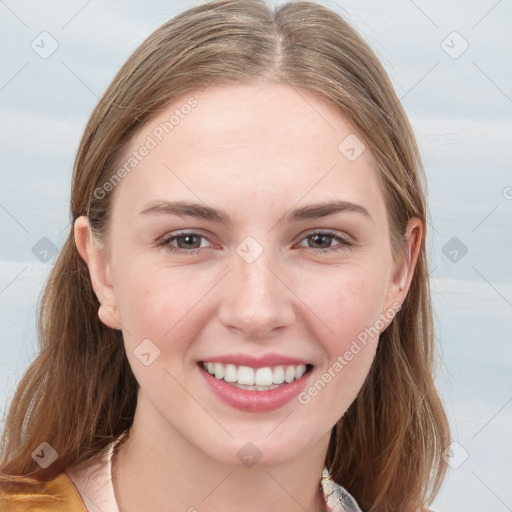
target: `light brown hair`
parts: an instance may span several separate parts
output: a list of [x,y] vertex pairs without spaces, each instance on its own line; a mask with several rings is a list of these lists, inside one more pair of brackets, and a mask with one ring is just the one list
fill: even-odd
[[[93,192],[113,176],[135,133],[177,96],[212,84],[277,82],[319,94],[336,106],[350,122],[376,159],[386,201],[393,254],[398,259],[409,219],[417,217],[423,220],[424,235],[411,286],[400,311],[381,335],[375,359],[365,383],[354,403],[333,429],[326,462],[333,479],[345,487],[367,512],[419,510],[430,504],[439,489],[447,467],[440,455],[450,441],[447,419],[434,382],[434,340],[428,266],[425,253],[426,211],[425,179],[416,142],[405,113],[381,64],[364,40],[336,13],[315,3],[296,1],[273,9],[260,0],[219,0],[196,6],[171,19],[148,37],[119,71],[92,114],[80,144],[73,173],[71,200],[71,219],[87,214],[99,241],[108,229],[112,193],[98,199]],[[42,482],[50,480],[73,464],[91,457],[131,427],[139,388],[125,355],[121,331],[108,328],[98,319],[99,302],[93,291],[87,266],[77,253],[72,227],[53,268],[42,297],[38,325],[40,353],[17,386],[5,424],[0,476],[5,481],[24,474]],[[57,460],[45,470],[37,465],[30,455],[45,440],[60,454]]]

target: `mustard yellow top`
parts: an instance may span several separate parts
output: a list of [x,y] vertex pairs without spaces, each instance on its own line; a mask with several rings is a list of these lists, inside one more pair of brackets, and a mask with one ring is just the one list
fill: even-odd
[[71,480],[66,473],[62,473],[54,479],[44,484],[44,488],[35,494],[29,485],[21,485],[14,491],[10,489],[6,489],[0,483],[0,512],[87,512],[87,508],[81,498],[79,493]]

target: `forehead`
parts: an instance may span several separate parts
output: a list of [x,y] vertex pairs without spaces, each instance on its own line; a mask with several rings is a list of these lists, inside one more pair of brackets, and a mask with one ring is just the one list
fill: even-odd
[[357,136],[353,127],[334,104],[312,92],[279,84],[248,85],[234,84],[191,91],[176,99],[141,129],[132,141],[124,160],[127,171],[115,191],[114,204],[121,195],[132,205],[158,199],[191,199],[214,203],[225,202],[226,198],[254,197],[256,201],[266,197],[269,202],[279,202],[286,208],[307,195],[310,200],[339,198],[352,201],[382,203],[382,195],[375,163],[370,151]]
[[[177,114],[172,121],[172,135],[176,143],[191,136],[199,138],[198,150],[205,146],[227,146],[231,145],[264,146],[299,144],[306,138],[314,137],[316,145],[320,138],[326,146],[335,142],[341,135],[355,132],[338,108],[326,99],[311,91],[286,85],[273,83],[256,85],[236,84],[221,86],[213,86],[186,94],[178,99],[148,125],[154,129],[162,128],[164,132],[161,136],[171,135],[165,129],[170,127],[164,123],[171,119],[169,113]],[[195,106],[189,109],[186,105],[193,102]]]

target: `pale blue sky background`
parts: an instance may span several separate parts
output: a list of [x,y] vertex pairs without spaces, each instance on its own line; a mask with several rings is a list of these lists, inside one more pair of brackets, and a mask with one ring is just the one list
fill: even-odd
[[[451,419],[456,445],[452,468],[434,508],[448,512],[512,511],[512,344],[512,171],[512,4],[511,0],[451,1],[369,0],[321,1],[340,13],[362,33],[386,67],[416,131],[428,177],[431,225],[428,247],[433,269],[433,292],[437,317],[437,333],[445,357],[438,381]],[[93,107],[126,58],[157,26],[196,2],[151,0],[143,2],[103,0],[37,1],[0,0],[0,115],[0,316],[0,415],[4,412],[15,385],[36,353],[35,318],[38,298],[54,258],[42,263],[33,253],[33,247],[60,247],[69,228],[68,205],[71,171],[78,142]],[[30,45],[44,30],[46,52],[58,43],[57,51],[43,60]]]

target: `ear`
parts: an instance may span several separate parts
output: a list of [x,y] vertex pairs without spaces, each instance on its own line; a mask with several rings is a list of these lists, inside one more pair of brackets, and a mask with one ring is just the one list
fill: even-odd
[[121,329],[121,324],[119,311],[113,285],[109,257],[106,250],[100,246],[98,242],[93,236],[88,217],[84,215],[77,218],[74,224],[74,237],[76,246],[79,253],[82,258],[88,266],[92,286],[97,297],[101,305],[98,312],[99,319],[106,325],[114,329]]
[[[402,305],[405,299],[410,287],[414,273],[414,271],[423,242],[424,230],[423,221],[415,217],[409,221],[405,235],[406,243],[403,249],[402,257],[397,263],[393,271],[392,277],[388,287],[387,295],[385,303],[385,308],[382,312],[381,319],[383,315],[389,320],[386,324],[383,330],[389,325],[395,313],[400,309],[397,305]],[[393,310],[393,315],[388,314]]]

